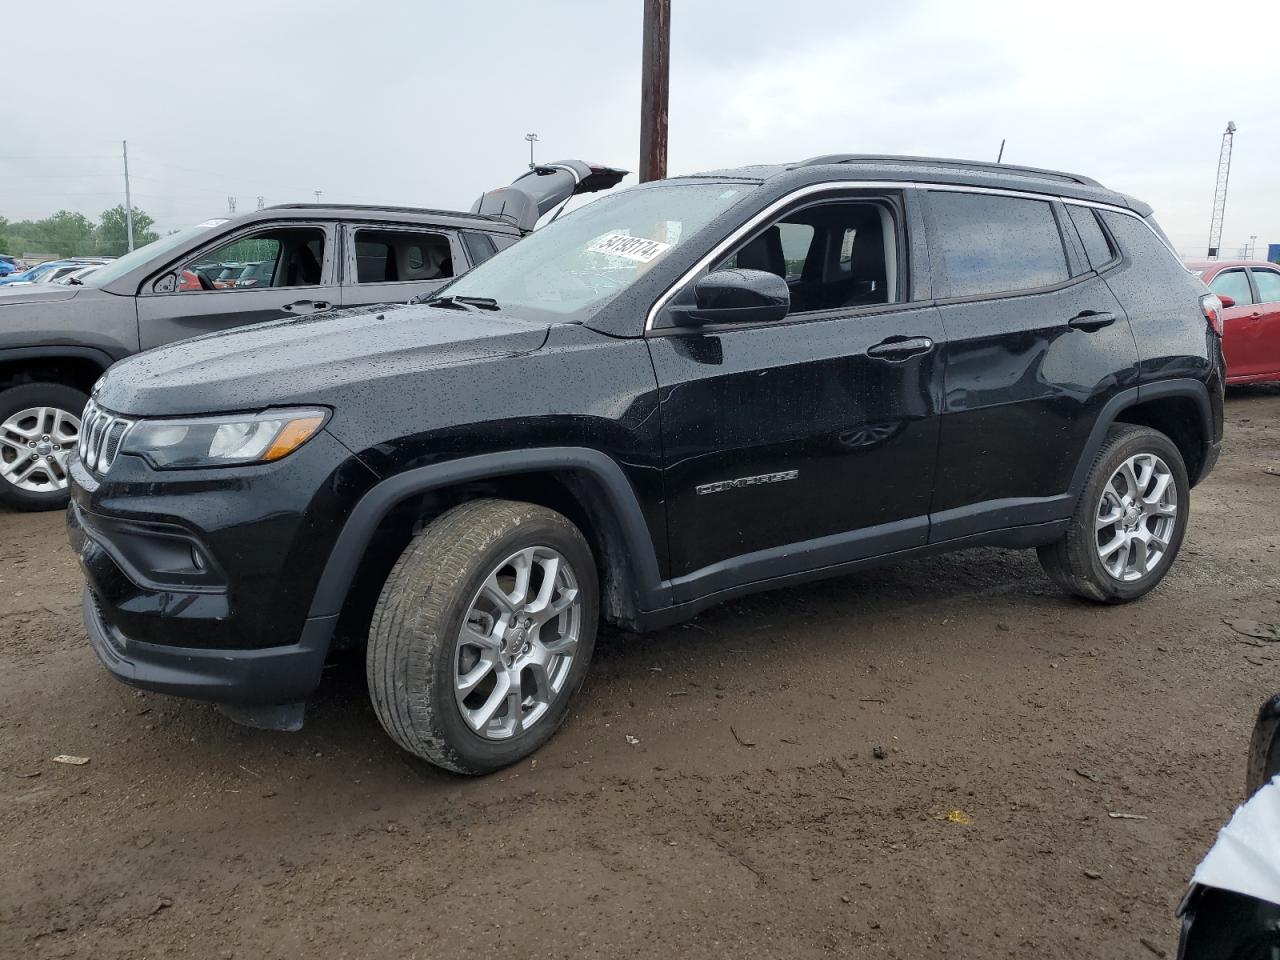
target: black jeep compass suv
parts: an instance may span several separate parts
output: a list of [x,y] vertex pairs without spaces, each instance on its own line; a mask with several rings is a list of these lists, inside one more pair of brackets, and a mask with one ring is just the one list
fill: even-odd
[[529,754],[555,732],[586,672],[600,618],[639,631],[673,623],[727,598],[890,560],[978,545],[1036,547],[1048,574],[1068,591],[1098,602],[1129,602],[1155,587],[1175,559],[1188,521],[1191,488],[1215,465],[1222,433],[1221,305],[1179,262],[1144,204],[1075,175],[1008,166],[892,157],[830,156],[787,166],[751,167],[660,181],[606,196],[560,219],[414,305],[286,319],[153,350],[114,366],[95,387],[71,470],[70,536],[87,576],[83,613],[95,651],[114,676],[144,688],[214,701],[242,722],[296,728],[332,645],[366,640],[369,691],[384,729],[405,749],[458,772],[488,772]]

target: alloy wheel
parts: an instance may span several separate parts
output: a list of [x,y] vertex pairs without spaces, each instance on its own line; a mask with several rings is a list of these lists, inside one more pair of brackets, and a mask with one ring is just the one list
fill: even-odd
[[488,740],[504,740],[519,735],[538,723],[565,688],[582,632],[582,607],[577,575],[565,557],[551,547],[533,546],[514,553],[492,570],[471,601],[457,640],[453,676],[455,698],[464,721],[473,732]]
[[1139,580],[1155,568],[1168,550],[1176,528],[1178,507],[1176,486],[1170,469],[1159,456],[1149,453],[1139,453],[1128,458],[1117,468],[1105,486],[1099,500],[1095,523],[1097,554],[1108,574],[1117,580],[1128,582]]
[[79,416],[58,408],[45,406],[28,408],[17,412],[0,424],[0,477],[21,490],[38,493],[66,490],[68,481],[67,462],[77,443],[81,426]]

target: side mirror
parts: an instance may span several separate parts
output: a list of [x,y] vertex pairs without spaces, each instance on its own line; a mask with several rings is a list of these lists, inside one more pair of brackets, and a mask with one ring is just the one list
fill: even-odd
[[781,276],[765,271],[737,268],[713,271],[697,281],[694,287],[695,306],[674,307],[672,311],[681,322],[687,321],[699,323],[762,323],[778,321],[786,317],[790,309],[790,292],[786,282]]
[[1232,307],[1236,305],[1234,298],[1224,294],[1217,294],[1218,297],[1223,307],[1226,308]]

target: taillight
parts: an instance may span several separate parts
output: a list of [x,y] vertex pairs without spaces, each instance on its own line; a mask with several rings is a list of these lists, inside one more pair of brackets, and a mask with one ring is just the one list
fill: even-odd
[[1224,335],[1223,306],[1218,296],[1211,294],[1200,297],[1200,304],[1203,315],[1210,326],[1220,338]]

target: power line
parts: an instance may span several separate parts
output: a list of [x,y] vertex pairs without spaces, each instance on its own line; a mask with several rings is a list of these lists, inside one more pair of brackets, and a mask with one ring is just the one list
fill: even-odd
[[96,155],[0,155],[0,160],[103,160],[114,161],[116,158],[112,156]]
[[304,193],[313,192],[314,188],[309,186],[305,188],[295,184],[286,185],[279,183],[263,180],[254,176],[242,176],[200,168],[150,159],[145,156],[135,156],[135,162],[138,162],[210,176],[218,177],[224,180],[236,180],[244,182],[252,182],[267,186]]

